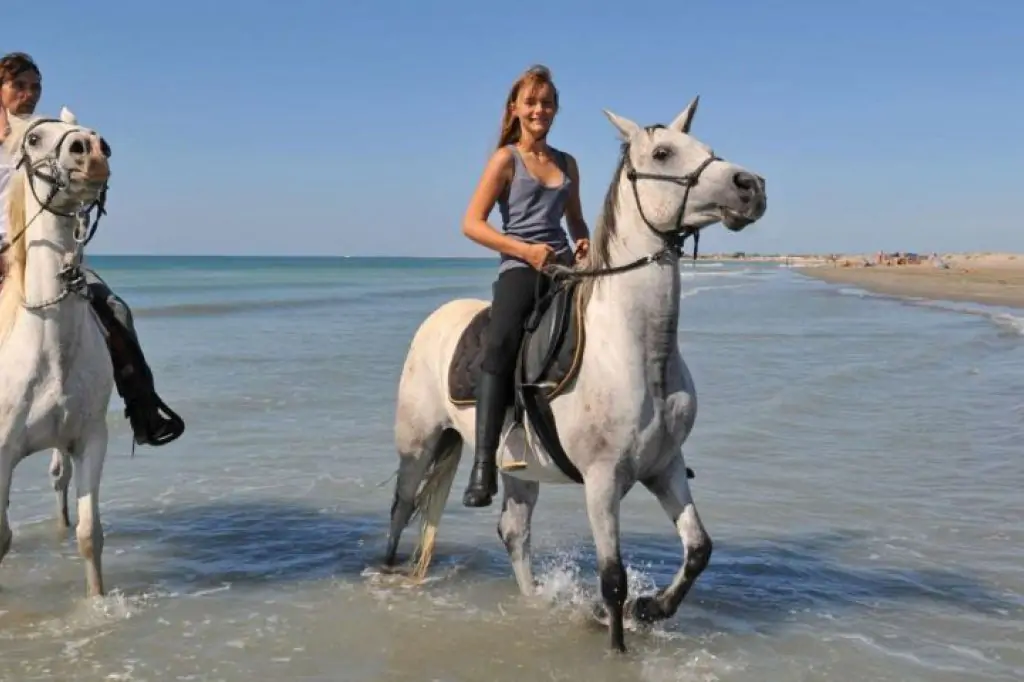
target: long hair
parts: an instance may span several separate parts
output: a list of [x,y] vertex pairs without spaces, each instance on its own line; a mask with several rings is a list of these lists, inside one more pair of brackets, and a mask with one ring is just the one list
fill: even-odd
[[533,89],[545,85],[550,87],[553,94],[556,112],[559,104],[558,91],[554,84],[551,72],[545,65],[534,65],[528,69],[516,79],[511,87],[506,99],[497,146],[499,148],[519,141],[521,133],[519,118],[512,113],[512,107],[523,88]]

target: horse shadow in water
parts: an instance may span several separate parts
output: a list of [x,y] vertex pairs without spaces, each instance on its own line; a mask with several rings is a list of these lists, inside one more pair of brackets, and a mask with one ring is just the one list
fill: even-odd
[[[116,565],[111,564],[111,586],[130,593],[158,584],[176,590],[210,589],[229,583],[235,588],[291,584],[341,578],[356,582],[364,579],[363,572],[381,565],[389,520],[387,513],[327,509],[292,501],[228,501],[168,507],[121,510],[107,513],[108,546],[125,548]],[[444,549],[456,555],[474,552],[472,546],[446,543]],[[474,573],[474,567],[469,564],[463,572]]]

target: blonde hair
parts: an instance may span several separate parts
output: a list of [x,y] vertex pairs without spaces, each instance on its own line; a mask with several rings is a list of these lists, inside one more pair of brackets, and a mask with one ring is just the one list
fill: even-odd
[[512,106],[516,101],[521,91],[525,88],[533,89],[545,85],[551,88],[557,112],[559,101],[558,91],[553,81],[551,71],[544,65],[534,65],[528,69],[515,80],[508,93],[502,118],[499,138],[497,148],[503,147],[519,140],[521,133],[519,119],[512,113]]

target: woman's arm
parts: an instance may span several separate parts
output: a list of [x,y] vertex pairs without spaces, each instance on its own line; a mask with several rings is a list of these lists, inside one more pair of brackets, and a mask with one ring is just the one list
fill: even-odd
[[500,148],[492,155],[485,168],[470,201],[463,219],[462,228],[463,234],[473,241],[485,247],[512,257],[524,258],[526,244],[502,233],[491,226],[487,221],[487,217],[501,193],[512,177],[514,170],[514,161],[508,149]]
[[570,192],[566,206],[565,215],[569,232],[575,243],[577,259],[585,256],[589,247],[589,240],[590,236],[588,227],[582,213],[580,193],[580,179],[578,166],[574,157],[566,152],[566,163],[571,181]]

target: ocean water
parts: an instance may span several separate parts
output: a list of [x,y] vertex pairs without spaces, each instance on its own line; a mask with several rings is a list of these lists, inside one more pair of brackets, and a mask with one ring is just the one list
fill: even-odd
[[[431,581],[417,588],[385,581],[375,572],[383,550],[396,458],[392,443],[393,400],[404,354],[416,326],[436,306],[453,297],[489,296],[493,261],[361,259],[92,258],[92,263],[131,306],[161,394],[188,422],[185,437],[167,447],[130,450],[130,435],[116,395],[109,418],[113,433],[102,490],[107,598],[85,601],[83,568],[71,533],[57,532],[45,452],[26,460],[15,473],[11,509],[14,546],[0,568],[0,681],[83,680],[609,681],[1022,680],[1024,669],[1024,314],[979,306],[899,300],[813,281],[777,263],[684,263],[680,343],[701,397],[698,420],[686,448],[699,510],[716,544],[711,563],[674,618],[648,631],[627,632],[628,655],[606,654],[607,635],[585,617],[597,590],[592,544],[578,486],[543,487],[533,537],[540,593],[520,598],[495,527],[499,507],[469,511],[459,503],[470,459],[464,456],[443,524]],[[668,583],[680,560],[680,542],[654,499],[638,487],[623,502],[623,548],[633,592]],[[407,532],[401,551],[411,551],[414,532]]]

